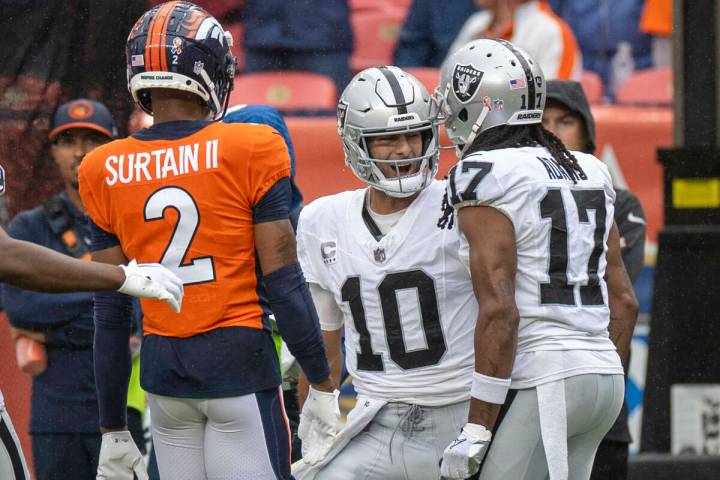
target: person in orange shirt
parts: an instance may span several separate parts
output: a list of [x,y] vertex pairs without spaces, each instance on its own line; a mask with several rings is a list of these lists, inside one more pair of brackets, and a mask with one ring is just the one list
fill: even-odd
[[[154,125],[92,151],[82,162],[79,173],[81,197],[93,224],[93,259],[121,264],[127,255],[159,262],[175,272],[185,284],[185,306],[179,315],[154,302],[143,302],[145,336],[141,356],[141,385],[148,394],[153,440],[161,478],[184,479],[223,478],[290,479],[289,431],[282,403],[280,372],[266,312],[262,309],[257,289],[263,286],[283,338],[310,380],[313,400],[303,410],[304,420],[318,425],[322,443],[331,441],[336,431],[339,411],[316,312],[296,256],[294,233],[289,218],[290,191],[290,159],[282,136],[267,125],[231,124],[213,121],[224,114],[233,80],[235,59],[230,52],[232,38],[212,16],[192,3],[175,1],[158,5],[144,14],[130,31],[126,53],[129,88],[136,103],[154,118]],[[127,302],[110,293],[95,295],[95,367],[103,441],[97,478],[132,478],[133,473],[146,476],[140,455],[128,439],[124,406],[129,370]]]
[[648,34],[652,35],[652,50],[653,66],[657,68],[664,67],[672,67],[672,0],[646,0],[640,22],[640,30]]
[[478,38],[499,38],[509,41],[528,52],[540,65],[547,79],[579,80],[582,72],[582,57],[574,35],[568,25],[553,12],[545,0],[475,0],[476,5],[483,9],[468,18],[449,50],[445,60],[467,43]]

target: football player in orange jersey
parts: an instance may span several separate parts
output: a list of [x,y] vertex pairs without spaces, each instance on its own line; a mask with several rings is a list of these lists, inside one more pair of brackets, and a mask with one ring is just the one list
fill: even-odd
[[[7,234],[4,229],[0,228],[0,282],[30,290],[48,292],[61,292],[107,290],[116,290],[124,294],[166,300],[175,310],[179,310],[182,299],[182,283],[174,274],[158,264],[139,265],[134,261],[127,265],[118,266],[82,261],[32,243],[14,239]],[[23,480],[31,478],[10,417],[6,410],[2,393],[0,390],[0,478],[10,480]],[[5,193],[5,173],[0,165],[0,196]]]
[[[306,420],[316,423],[320,442],[335,436],[340,412],[313,303],[297,260],[294,234],[289,220],[290,188],[290,160],[282,136],[265,125],[216,123],[225,112],[236,63],[230,52],[231,37],[211,15],[189,2],[168,2],[152,8],[139,19],[128,36],[127,54],[129,90],[140,107],[155,118],[153,126],[94,150],[82,162],[79,173],[81,197],[93,223],[93,259],[119,264],[129,255],[145,261],[158,261],[176,273],[185,283],[185,305],[180,316],[157,303],[143,302],[144,324],[141,383],[149,395],[153,440],[162,479],[291,479],[289,433],[282,403],[279,367],[266,313],[260,305],[257,288],[263,286],[284,340],[314,386],[303,413]],[[124,401],[129,371],[127,302],[113,294],[95,295],[95,366],[103,441],[97,478],[132,478],[132,471],[145,475],[139,453],[127,438]]]

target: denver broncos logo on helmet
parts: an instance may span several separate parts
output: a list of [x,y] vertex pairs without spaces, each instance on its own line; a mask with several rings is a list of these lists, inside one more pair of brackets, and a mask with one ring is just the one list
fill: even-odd
[[183,19],[180,28],[180,32],[184,35],[189,38],[195,38],[197,31],[201,24],[208,16],[206,12],[196,9],[190,12],[189,16]]
[[201,97],[213,113],[221,114],[227,101],[228,93],[232,88],[235,60],[229,49],[231,41],[218,21],[202,8],[187,1],[171,1],[152,8],[137,21],[128,38],[126,57],[128,76],[128,86],[134,98],[146,112],[151,113],[152,108],[149,88],[164,88],[188,91]]
[[89,118],[93,114],[94,108],[92,104],[88,101],[84,100],[77,100],[70,105],[68,109],[68,115],[72,118],[76,120],[81,120]]

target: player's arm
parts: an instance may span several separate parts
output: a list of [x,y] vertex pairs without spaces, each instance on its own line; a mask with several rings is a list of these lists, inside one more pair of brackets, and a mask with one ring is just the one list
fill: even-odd
[[606,271],[610,313],[610,320],[608,328],[610,337],[616,347],[622,361],[626,365],[633,333],[639,309],[632,284],[627,272],[621,255],[620,238],[617,225],[613,224],[608,240],[607,263]]
[[[96,292],[94,299],[94,319],[95,323],[94,346],[94,365],[100,417],[100,427],[102,432],[127,430],[126,411],[127,390],[131,371],[131,356],[128,343],[131,333],[132,298],[128,296],[115,292]],[[92,257],[93,261],[108,264],[125,264],[127,260],[119,245],[93,252]]]
[[7,283],[19,288],[37,291],[51,292],[116,290],[122,286],[125,280],[125,275],[120,267],[116,265],[107,265],[81,261],[46,248],[32,243],[14,239],[7,234],[4,230],[0,229],[0,250],[3,254],[0,258],[0,282]]
[[[306,281],[297,259],[295,235],[289,219],[255,223],[255,244],[270,305],[282,336],[292,354],[298,361],[311,386],[301,413],[298,435],[303,441],[303,460],[310,464],[316,463],[326,456],[331,447],[339,427],[338,391],[332,379],[317,315]],[[284,178],[288,196],[290,191],[289,180]]]
[[330,377],[330,371],[316,311],[304,276],[297,259],[295,234],[288,216],[289,201],[291,189],[288,177],[281,179],[267,192],[254,211],[254,237],[256,250],[271,308],[284,341],[314,388],[321,391],[331,392],[336,388]]
[[132,288],[124,287],[117,291],[96,292],[94,296],[94,365],[100,417],[100,427],[103,432],[126,430],[126,407],[127,391],[131,368],[131,357],[128,341],[132,332],[133,298],[125,293],[165,300],[178,312],[183,293],[182,281],[170,271],[158,264],[137,264],[133,260],[127,267],[128,260],[122,249],[118,237],[103,230],[91,221],[90,226],[92,246],[92,260],[100,264],[121,265],[127,276],[126,283]]
[[[339,386],[343,367],[342,343],[343,335],[343,315],[336,302],[332,293],[315,283],[309,283],[310,292],[315,306],[318,313],[322,330],[322,334],[331,371],[331,377],[334,384]],[[308,393],[308,381],[304,374],[301,374],[298,387],[299,403],[302,408]]]
[[515,301],[515,277],[517,266],[517,254],[514,230],[511,221],[498,210],[491,207],[479,206],[461,208],[458,213],[458,223],[469,244],[469,260],[473,287],[479,306],[479,311],[474,335],[475,357],[475,371],[473,375],[468,421],[458,437],[444,451],[441,466],[441,476],[449,478],[466,478],[477,472],[486,453],[499,412],[509,389],[517,342],[519,315]]
[[513,226],[509,219],[497,209],[490,207],[461,208],[458,213],[459,227],[469,242],[470,268],[473,287],[479,306],[478,318],[475,330],[475,368],[469,417],[469,422],[480,425],[492,431],[509,385],[516,351],[519,315],[515,301],[515,278],[517,266],[516,244]]

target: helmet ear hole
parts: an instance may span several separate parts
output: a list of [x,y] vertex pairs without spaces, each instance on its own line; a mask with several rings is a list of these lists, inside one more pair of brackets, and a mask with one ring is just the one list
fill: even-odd
[[466,122],[468,119],[468,112],[466,108],[464,108],[458,113],[458,117],[461,121]]

